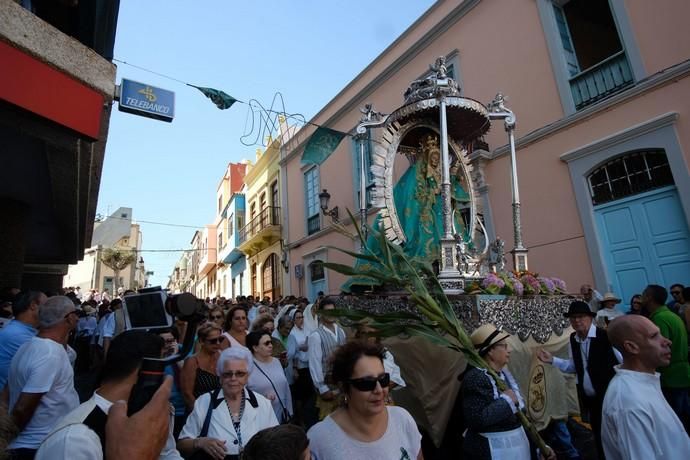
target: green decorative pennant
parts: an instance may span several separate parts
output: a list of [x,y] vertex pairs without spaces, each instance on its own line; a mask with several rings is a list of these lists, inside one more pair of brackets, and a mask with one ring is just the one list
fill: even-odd
[[224,92],[216,89],[189,85],[199,90],[215,104],[218,108],[222,110],[230,108],[237,100],[231,96]]
[[319,127],[312,135],[306,145],[301,161],[302,165],[309,164],[314,164],[319,165],[325,161],[333,152],[338,146],[346,134],[326,127]]

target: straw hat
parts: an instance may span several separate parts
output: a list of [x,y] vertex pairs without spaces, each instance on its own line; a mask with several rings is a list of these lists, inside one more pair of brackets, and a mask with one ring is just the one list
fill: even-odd
[[615,296],[616,295],[610,292],[607,292],[600,301],[602,303],[610,301],[615,301],[615,305],[621,302],[621,299]]
[[510,337],[510,335],[501,329],[489,323],[483,325],[478,328],[471,334],[470,339],[480,355],[484,354],[494,345]]

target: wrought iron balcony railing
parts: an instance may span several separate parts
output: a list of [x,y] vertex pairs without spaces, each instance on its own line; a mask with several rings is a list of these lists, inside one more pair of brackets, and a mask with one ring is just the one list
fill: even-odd
[[239,231],[239,244],[241,245],[258,234],[263,230],[272,226],[280,226],[280,207],[266,207],[260,211],[258,215],[256,216]]
[[573,76],[570,80],[570,85],[576,109],[578,110],[609,96],[633,84],[634,80],[626,55],[624,51],[620,51],[597,64]]

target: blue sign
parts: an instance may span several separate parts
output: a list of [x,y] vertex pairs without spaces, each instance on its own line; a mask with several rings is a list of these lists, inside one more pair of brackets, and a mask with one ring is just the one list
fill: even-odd
[[120,88],[119,110],[125,112],[139,115],[164,121],[171,122],[174,117],[174,105],[175,93],[171,91],[130,80],[123,79]]

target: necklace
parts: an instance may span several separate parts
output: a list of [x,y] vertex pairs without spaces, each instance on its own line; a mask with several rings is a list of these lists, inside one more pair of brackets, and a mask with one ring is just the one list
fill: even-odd
[[225,398],[226,405],[228,409],[238,441],[239,454],[242,454],[243,449],[243,445],[241,431],[241,421],[245,407],[245,394],[243,389],[239,413],[236,417],[232,412],[229,401]]

